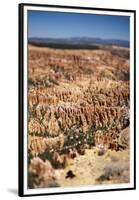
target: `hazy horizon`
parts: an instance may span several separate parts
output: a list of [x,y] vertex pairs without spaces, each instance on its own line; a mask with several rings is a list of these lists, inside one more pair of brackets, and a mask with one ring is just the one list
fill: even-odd
[[103,38],[89,37],[84,36],[76,37],[78,36],[68,37],[44,37],[32,36],[34,37],[29,37],[29,39],[33,38],[42,39],[66,39],[79,38],[86,38],[90,39],[88,38],[92,39],[105,40],[118,40],[121,41],[119,40],[124,41],[128,41],[129,42],[128,38],[127,40],[125,39],[110,38]]

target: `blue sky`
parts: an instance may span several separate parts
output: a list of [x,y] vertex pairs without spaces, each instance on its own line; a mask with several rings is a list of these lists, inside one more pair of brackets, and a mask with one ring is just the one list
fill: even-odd
[[129,40],[129,17],[127,16],[118,16],[86,14],[69,13],[63,12],[64,13],[59,12],[37,11],[30,11],[32,10],[28,11],[28,37],[32,37],[53,38],[57,38],[78,37],[90,37],[106,39],[114,39]]

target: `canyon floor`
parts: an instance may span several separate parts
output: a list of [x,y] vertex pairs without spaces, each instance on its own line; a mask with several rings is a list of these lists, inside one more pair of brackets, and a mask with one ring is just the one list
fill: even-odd
[[[69,160],[69,164],[68,165],[65,169],[61,170],[57,170],[56,175],[57,173],[57,183],[61,186],[63,187],[68,186],[68,187],[73,186],[89,186],[103,184],[128,183],[130,179],[129,174],[129,151],[127,150],[120,152],[116,152],[109,150],[103,155],[98,155],[98,151],[94,149],[95,150],[86,150],[86,151],[85,155],[80,156],[76,158],[73,160]],[[68,173],[71,172],[70,174]]]

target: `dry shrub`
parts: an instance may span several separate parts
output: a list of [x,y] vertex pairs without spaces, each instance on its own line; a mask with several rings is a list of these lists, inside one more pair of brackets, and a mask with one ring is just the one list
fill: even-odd
[[46,187],[50,187],[54,186],[54,187],[58,186],[58,185],[55,180],[55,172],[51,164],[48,160],[43,161],[38,157],[32,159],[30,165],[29,164],[28,175],[28,186],[30,189],[35,188],[41,187],[40,188]]
[[108,165],[104,167],[102,175],[101,175],[96,179],[96,183],[102,184],[107,183],[129,183],[130,179],[130,175],[129,164],[128,162],[123,163],[120,161],[116,162],[115,164],[115,162],[110,164],[106,164]]

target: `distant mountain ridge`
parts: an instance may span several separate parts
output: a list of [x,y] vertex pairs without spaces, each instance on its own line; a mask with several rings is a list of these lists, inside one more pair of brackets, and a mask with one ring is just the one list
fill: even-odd
[[42,38],[36,37],[32,37],[28,39],[28,42],[31,44],[43,46],[52,45],[52,46],[56,45],[69,45],[76,46],[77,44],[78,48],[81,44],[82,48],[84,46],[92,47],[98,45],[115,45],[125,47],[129,47],[129,41],[127,40],[111,39],[91,38],[93,37],[79,37],[63,38]]

